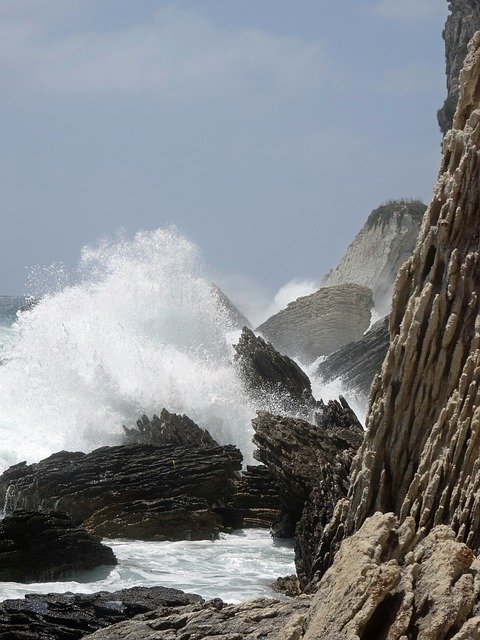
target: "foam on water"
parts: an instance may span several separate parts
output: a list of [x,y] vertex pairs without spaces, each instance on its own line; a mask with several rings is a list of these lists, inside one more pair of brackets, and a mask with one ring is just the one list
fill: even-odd
[[271,588],[271,583],[279,576],[289,575],[295,572],[292,543],[288,541],[273,541],[267,530],[238,531],[235,535],[223,535],[221,539],[213,542],[148,542],[113,540],[103,541],[113,548],[119,562],[112,570],[102,567],[79,576],[76,581],[67,581],[31,584],[0,583],[0,600],[21,597],[27,593],[45,593],[60,592],[91,593],[104,590],[110,591],[137,586],[168,586],[199,594],[207,599],[219,597],[228,602],[239,602],[248,598],[259,596],[278,597]]
[[151,415],[165,407],[170,411],[186,413],[222,443],[235,443],[248,458],[252,447],[250,421],[254,414],[232,362],[234,336],[227,314],[216,297],[196,246],[173,229],[138,233],[133,240],[122,238],[84,249],[80,260],[78,282],[46,295],[30,311],[20,314],[3,349],[4,364],[0,368],[0,470],[19,460],[34,461],[61,449],[89,451],[97,446],[121,442],[122,424],[133,425],[141,413]]

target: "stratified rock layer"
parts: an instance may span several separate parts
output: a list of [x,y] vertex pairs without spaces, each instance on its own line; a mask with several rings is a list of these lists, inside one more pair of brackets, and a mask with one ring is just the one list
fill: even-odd
[[318,365],[316,375],[321,378],[323,382],[328,384],[336,380],[340,382],[343,388],[347,389],[362,399],[368,399],[371,386],[375,376],[379,373],[388,351],[390,340],[387,317],[376,323],[360,340],[346,345],[329,356]]
[[480,4],[475,0],[449,0],[449,7],[451,12],[447,19],[443,35],[445,42],[446,62],[447,96],[444,104],[438,113],[438,120],[440,128],[444,134],[452,127],[453,120],[459,97],[460,83],[460,75],[467,53],[468,44],[476,31],[480,28]]
[[[81,453],[60,452],[36,464],[28,465],[21,463],[10,468],[0,476],[0,499],[4,501],[8,513],[19,507],[35,510],[56,508],[69,513],[76,523],[87,522],[93,531],[97,531],[108,537],[115,535],[149,539],[178,539],[198,537],[199,531],[205,531],[205,537],[210,538],[218,525],[217,518],[204,512],[227,503],[231,498],[235,473],[241,469],[242,454],[233,446],[201,448],[169,445],[157,446],[144,444],[101,448],[87,454]],[[192,524],[191,533],[186,527],[188,518]],[[179,515],[178,528],[175,527],[175,514]]]
[[423,541],[412,548],[416,525],[412,518],[408,518],[401,527],[393,514],[376,513],[364,523],[358,532],[343,542],[333,565],[321,579],[306,626],[304,640],[392,640],[478,640],[480,636],[480,613],[477,609],[480,598],[480,562],[466,545],[455,541],[455,533],[448,526],[436,526]]
[[300,359],[304,363],[310,363],[320,356],[328,355],[350,342],[360,339],[370,324],[373,301],[371,290],[367,287],[355,284],[341,284],[336,286],[326,287],[310,295],[299,298],[258,327],[258,331],[263,335],[281,352]]
[[127,444],[136,443],[140,444],[169,445],[200,447],[216,447],[220,446],[211,436],[207,430],[202,429],[186,415],[181,415],[170,413],[165,408],[161,411],[160,416],[154,415],[151,420],[144,414],[137,422],[137,429],[131,429],[124,426],[125,438]]
[[311,384],[309,378],[297,364],[289,357],[281,354],[270,344],[255,334],[245,326],[239,341],[234,347],[236,352],[235,359],[248,392],[254,401],[258,409],[271,409],[275,407],[288,413],[305,415],[311,413],[316,404],[312,394]]
[[332,286],[347,283],[355,283],[371,288],[376,312],[381,316],[390,313],[393,287],[399,268],[412,255],[420,229],[423,216],[427,207],[421,201],[392,201],[373,210],[364,226],[355,238],[338,264],[324,279],[323,286]]
[[91,569],[103,565],[116,565],[116,559],[113,551],[81,527],[77,527],[67,514],[56,511],[43,513],[19,510],[0,521],[0,581],[29,582],[45,582],[68,577],[79,571]]

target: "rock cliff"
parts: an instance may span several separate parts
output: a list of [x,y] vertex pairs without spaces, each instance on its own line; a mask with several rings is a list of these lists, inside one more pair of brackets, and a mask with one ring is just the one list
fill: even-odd
[[345,254],[338,264],[324,279],[323,286],[332,286],[347,283],[355,283],[371,288],[375,309],[380,317],[390,312],[393,287],[399,268],[413,253],[426,207],[422,202],[414,200],[406,201],[393,201],[383,205],[372,211],[365,224],[348,248]]
[[447,98],[438,113],[438,120],[441,131],[445,134],[452,126],[453,120],[459,97],[460,83],[460,75],[467,52],[468,44],[474,34],[480,27],[480,4],[475,0],[449,0],[450,14],[447,19],[443,35],[445,41]]
[[[472,41],[461,78],[461,94],[452,130],[445,136],[443,161],[432,201],[425,218],[415,253],[402,268],[397,279],[390,323],[390,346],[381,374],[373,385],[365,439],[353,464],[348,500],[339,502],[318,549],[327,568],[339,540],[360,530],[364,522],[377,511],[395,513],[400,527],[409,526],[407,550],[416,548],[440,524],[451,528],[456,540],[475,550],[480,547],[480,293],[480,31]],[[445,635],[423,636],[441,639]]]
[[292,357],[296,357],[306,364],[313,362],[319,356],[329,355],[349,342],[360,339],[371,323],[372,295],[370,288],[356,284],[340,284],[336,286],[325,287],[310,295],[299,298],[259,326],[257,330],[263,335],[280,351]]

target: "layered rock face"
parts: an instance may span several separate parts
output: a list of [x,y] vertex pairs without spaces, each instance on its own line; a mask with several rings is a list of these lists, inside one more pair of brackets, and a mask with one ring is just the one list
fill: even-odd
[[329,356],[319,364],[316,370],[316,375],[321,378],[324,383],[328,383],[338,380],[342,383],[342,386],[363,399],[368,399],[371,386],[375,376],[379,373],[389,348],[390,338],[388,327],[388,316],[376,323],[372,327],[360,340],[346,345]]
[[242,378],[250,395],[259,409],[269,409],[273,407],[294,414],[305,414],[310,413],[317,403],[313,397],[310,380],[300,367],[289,357],[281,354],[270,344],[255,334],[245,326],[239,341],[234,347],[236,352],[235,359]]
[[329,355],[351,341],[359,340],[368,328],[371,318],[371,311],[373,303],[371,290],[367,287],[356,284],[340,284],[336,286],[326,287],[308,296],[300,297],[258,327],[258,331],[270,341],[276,349],[293,357],[297,357],[307,365],[320,356]]
[[445,41],[446,59],[447,93],[447,98],[438,113],[438,120],[441,131],[445,134],[453,125],[453,120],[458,101],[460,89],[460,75],[467,52],[468,44],[476,31],[480,28],[480,6],[476,0],[449,0],[449,7],[451,12],[447,19],[443,35]]
[[139,444],[170,445],[200,447],[216,447],[220,446],[211,436],[207,430],[202,429],[193,421],[188,416],[175,414],[168,412],[165,408],[161,411],[160,416],[154,415],[151,420],[144,414],[137,422],[137,429],[131,429],[124,426],[125,438],[127,444],[135,443]]
[[60,452],[36,464],[28,465],[21,463],[10,468],[0,476],[0,497],[4,502],[7,514],[20,507],[36,510],[58,509],[69,513],[77,524],[84,522],[90,531],[107,536],[133,537],[139,539],[183,539],[193,537],[211,538],[218,530],[219,522],[215,512],[216,506],[222,506],[230,500],[233,490],[233,481],[241,467],[242,455],[234,446],[198,448],[169,445],[157,446],[144,444],[100,448],[88,454]]
[[92,569],[101,565],[116,565],[116,559],[113,551],[81,527],[77,527],[67,514],[56,511],[44,513],[19,510],[0,521],[0,581],[31,582],[44,582],[70,576],[78,571]]
[[392,201],[373,210],[364,226],[355,238],[338,264],[324,279],[323,286],[334,286],[346,283],[355,283],[371,288],[376,312],[381,316],[390,313],[393,287],[399,268],[412,255],[420,229],[422,219],[427,207],[420,201]]

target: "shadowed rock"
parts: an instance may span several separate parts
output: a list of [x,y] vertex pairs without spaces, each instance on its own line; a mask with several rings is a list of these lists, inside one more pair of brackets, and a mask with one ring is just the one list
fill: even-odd
[[[89,520],[94,530],[98,527],[104,535],[130,536],[152,538],[152,526],[155,521],[159,527],[154,536],[167,537],[172,533],[171,515],[179,509],[193,508],[192,514],[205,510],[197,500],[205,501],[210,509],[226,504],[231,498],[235,473],[241,469],[242,454],[234,446],[202,448],[144,445],[125,445],[114,447],[103,447],[88,454],[63,452],[55,454],[36,464],[28,465],[24,463],[11,467],[0,476],[0,499],[4,499],[7,513],[19,506],[34,510],[58,508],[70,514],[77,524]],[[199,499],[191,502],[179,500],[181,496]],[[145,515],[143,528],[139,519],[142,509]],[[184,518],[178,529],[179,536],[184,529]],[[108,527],[107,513],[113,528]],[[162,521],[167,529],[161,529]],[[212,537],[208,530],[206,537]]]
[[79,571],[92,569],[101,565],[116,565],[116,559],[112,549],[100,543],[100,539],[87,532],[84,528],[76,526],[67,514],[56,511],[43,513],[21,510],[17,510],[10,516],[5,517],[0,523],[0,580],[19,582],[43,582],[70,577]]
[[258,327],[257,331],[266,337],[278,350],[307,364],[313,362],[317,357],[331,354],[349,342],[360,339],[370,324],[372,305],[372,293],[369,288],[355,284],[341,284],[336,286],[325,287],[314,293],[297,299],[281,311],[271,317]]

